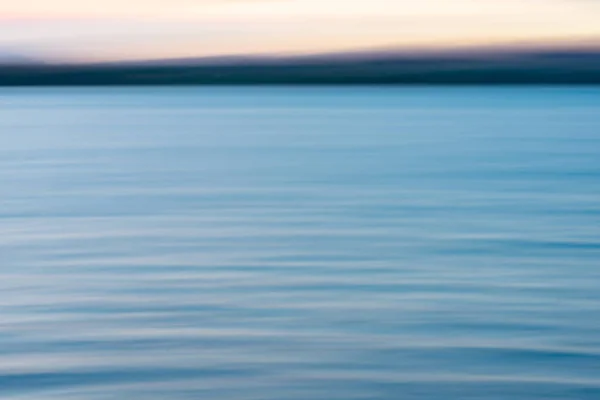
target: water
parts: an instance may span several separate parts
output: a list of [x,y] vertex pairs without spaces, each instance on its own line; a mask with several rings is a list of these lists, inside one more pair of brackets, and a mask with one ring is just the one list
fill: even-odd
[[189,88],[2,89],[0,93],[0,398],[10,400],[107,399],[337,400],[538,399],[583,400],[600,399],[600,88],[224,88]]

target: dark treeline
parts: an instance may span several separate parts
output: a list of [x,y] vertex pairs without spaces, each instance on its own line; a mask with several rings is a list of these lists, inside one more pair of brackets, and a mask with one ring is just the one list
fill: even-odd
[[368,54],[360,56],[331,56],[309,57],[233,59],[207,59],[85,65],[10,65],[0,66],[0,85],[7,86],[64,85],[154,85],[199,84],[213,85],[224,84],[600,84],[600,51],[578,51],[515,52],[430,55]]

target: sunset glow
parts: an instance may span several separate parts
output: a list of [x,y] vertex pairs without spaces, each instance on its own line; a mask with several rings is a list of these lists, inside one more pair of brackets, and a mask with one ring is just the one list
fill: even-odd
[[418,2],[401,0],[345,1],[337,0],[184,0],[122,1],[112,0],[83,2],[70,0],[38,1],[3,3],[0,7],[0,51],[91,60],[203,56],[208,55],[254,53],[298,53],[384,47],[450,47],[496,43],[570,41],[593,41],[600,37],[600,4],[594,1],[578,0],[424,0]]

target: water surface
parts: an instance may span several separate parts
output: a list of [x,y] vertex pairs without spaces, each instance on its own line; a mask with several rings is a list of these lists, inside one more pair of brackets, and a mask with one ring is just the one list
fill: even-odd
[[0,97],[0,397],[9,400],[93,399],[352,400],[464,400],[594,400],[600,396],[600,88],[291,88],[188,88],[156,88],[2,89]]

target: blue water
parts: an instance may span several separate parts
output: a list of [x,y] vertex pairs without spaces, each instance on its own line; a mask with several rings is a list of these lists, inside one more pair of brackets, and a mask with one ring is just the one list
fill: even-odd
[[8,400],[218,399],[223,400],[549,400],[600,400],[600,87],[559,88],[291,88],[155,88],[1,89],[0,99],[0,398]]

